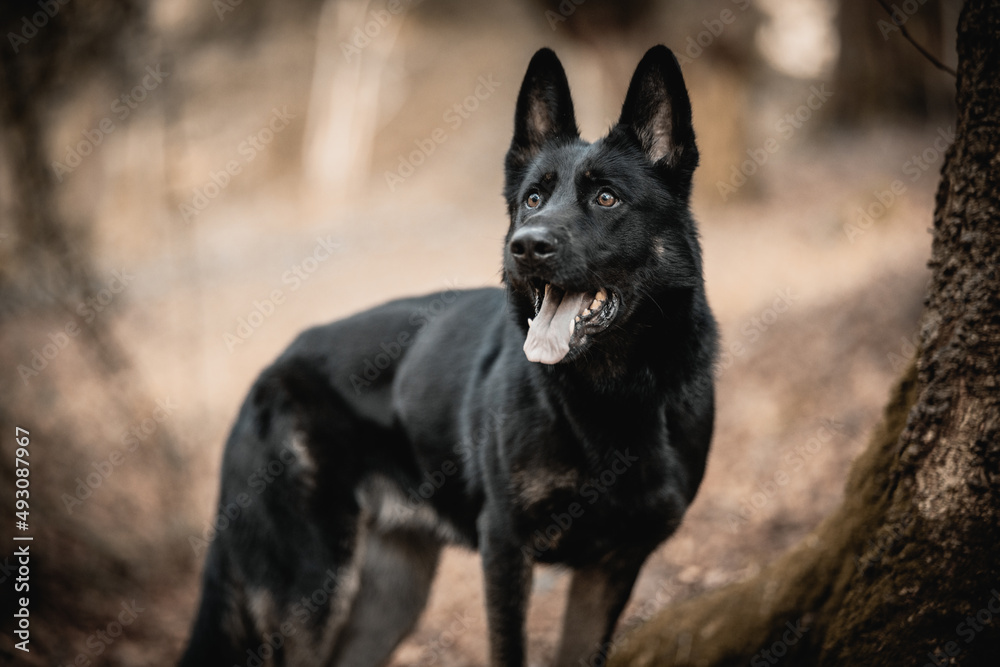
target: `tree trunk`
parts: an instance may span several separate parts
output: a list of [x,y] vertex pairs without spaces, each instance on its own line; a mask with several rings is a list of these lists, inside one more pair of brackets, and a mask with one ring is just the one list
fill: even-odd
[[930,284],[920,330],[920,352],[890,398],[882,424],[854,466],[846,486],[844,504],[806,539],[754,578],[668,608],[620,642],[610,665],[773,665],[780,661],[790,665],[997,665],[1000,637],[1000,168],[1000,7],[985,0],[969,0],[963,9],[958,32],[957,136],[946,157],[936,201]]

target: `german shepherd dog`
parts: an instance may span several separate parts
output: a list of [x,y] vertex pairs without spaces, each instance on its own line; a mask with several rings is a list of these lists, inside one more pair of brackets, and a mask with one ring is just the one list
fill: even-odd
[[224,451],[218,529],[207,554],[201,603],[183,666],[329,665],[359,667],[382,666],[422,613],[445,542],[481,551],[492,667],[525,665],[525,618],[534,562],[562,564],[573,571],[556,666],[603,665],[608,644],[644,560],[676,530],[702,479],[713,427],[716,326],[705,296],[699,240],[688,202],[698,157],[689,100],[678,63],[667,47],[648,50],[633,75],[618,122],[594,144],[580,139],[566,75],[552,50],[540,49],[531,60],[517,100],[513,138],[506,156],[504,193],[511,221],[503,250],[503,287],[457,291],[399,300],[305,332],[257,379],[239,413]]

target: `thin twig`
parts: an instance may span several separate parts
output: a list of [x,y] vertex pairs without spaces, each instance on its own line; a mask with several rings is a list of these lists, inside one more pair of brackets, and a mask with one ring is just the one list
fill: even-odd
[[948,73],[957,78],[957,74],[954,69],[943,63],[914,39],[910,34],[903,23],[897,23],[892,10],[885,0],[876,0],[890,16],[893,20],[893,24],[900,30],[905,38],[923,55],[933,64],[938,68]]

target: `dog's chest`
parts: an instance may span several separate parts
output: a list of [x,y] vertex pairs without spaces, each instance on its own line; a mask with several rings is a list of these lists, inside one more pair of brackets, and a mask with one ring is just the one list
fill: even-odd
[[664,476],[658,472],[659,467],[643,456],[644,462],[629,449],[614,452],[599,470],[584,470],[547,463],[513,468],[509,480],[511,510],[520,538],[535,560],[542,562],[569,562],[595,560],[612,550],[625,546],[634,540],[645,541],[658,532],[655,526],[670,526],[682,509],[675,506]]
[[557,502],[559,498],[570,496],[577,491],[581,475],[579,471],[573,468],[548,465],[528,465],[511,469],[509,486],[515,505],[523,514],[530,515],[541,511]]

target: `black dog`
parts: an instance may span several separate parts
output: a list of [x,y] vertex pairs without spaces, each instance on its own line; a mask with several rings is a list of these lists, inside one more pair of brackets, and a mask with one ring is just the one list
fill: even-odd
[[553,52],[543,48],[531,61],[517,101],[514,135],[506,160],[505,195],[511,221],[502,260],[505,289],[481,289],[400,300],[305,333],[257,380],[239,414],[224,453],[218,532],[207,555],[203,599],[183,665],[382,665],[416,622],[425,603],[444,542],[480,549],[483,558],[492,666],[522,666],[525,661],[525,614],[534,562],[561,563],[574,569],[557,665],[599,664],[641,566],[649,554],[675,531],[702,478],[713,426],[716,326],[705,297],[699,242],[688,204],[697,155],[689,100],[678,64],[670,50],[658,45],[645,55],[631,80],[619,122],[593,145],[580,140],[565,72]]

